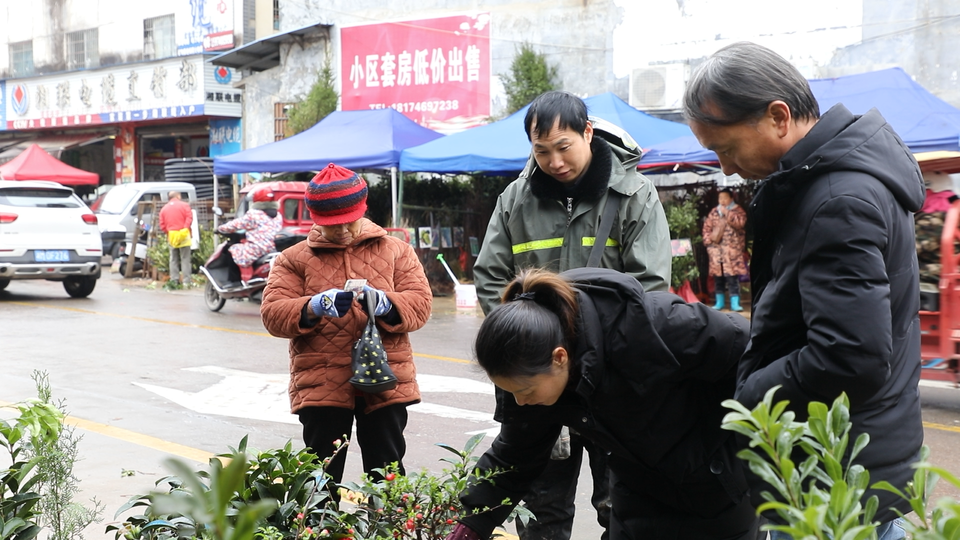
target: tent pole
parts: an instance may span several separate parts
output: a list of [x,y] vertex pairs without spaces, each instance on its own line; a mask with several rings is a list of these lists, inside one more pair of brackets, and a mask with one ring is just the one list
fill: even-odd
[[396,228],[398,221],[398,202],[397,179],[397,167],[391,167],[391,190],[392,212],[391,216],[392,220],[392,227]]
[[403,173],[402,169],[397,171],[399,176],[398,185],[397,210],[397,222],[395,226],[399,227],[402,222],[402,212],[403,190]]

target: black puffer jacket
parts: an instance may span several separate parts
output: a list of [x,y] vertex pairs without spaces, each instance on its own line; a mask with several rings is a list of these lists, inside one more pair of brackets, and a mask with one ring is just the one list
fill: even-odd
[[[857,118],[839,104],[825,113],[811,131],[782,158],[780,170],[762,183],[751,206],[755,236],[752,278],[754,295],[751,342],[739,368],[737,399],[751,409],[771,386],[782,385],[774,400],[790,400],[790,408],[805,418],[809,401],[831,402],[843,391],[851,399],[852,442],[859,433],[868,432],[872,440],[856,460],[871,472],[871,482],[885,480],[901,488],[913,473],[909,465],[915,460],[923,438],[918,387],[920,364],[919,290],[913,214],[922,206],[924,187],[918,165],[907,148],[875,109]],[[894,504],[906,513],[910,507],[893,494],[878,492],[882,507],[877,519],[887,521],[897,516],[885,509]],[[754,502],[760,501],[760,491],[770,489],[757,478],[757,489],[751,490]]]
[[[609,466],[614,476],[632,492],[692,518],[712,518],[746,497],[747,484],[731,433],[719,428],[725,411],[719,404],[734,394],[736,366],[748,339],[748,324],[740,315],[719,313],[702,304],[687,304],[675,295],[663,292],[644,292],[636,279],[612,270],[584,268],[561,273],[578,289],[579,306],[578,335],[570,383],[558,402],[551,406],[518,406],[512,395],[498,391],[497,419],[502,423],[500,434],[478,463],[480,470],[498,468],[505,471],[489,483],[476,484],[462,498],[468,508],[497,507],[505,497],[517,503],[527,491],[527,485],[543,471],[562,425],[569,425],[610,453]],[[510,506],[463,519],[464,523],[485,538],[508,516]]]

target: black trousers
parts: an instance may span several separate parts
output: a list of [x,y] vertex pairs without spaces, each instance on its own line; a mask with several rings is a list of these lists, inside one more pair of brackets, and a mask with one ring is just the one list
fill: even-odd
[[723,294],[726,289],[730,296],[740,296],[740,291],[739,276],[714,276],[715,288],[716,294]]
[[524,499],[525,506],[537,517],[536,521],[531,520],[525,527],[518,520],[516,524],[520,540],[567,540],[571,538],[575,512],[575,502],[584,449],[588,452],[593,480],[593,490],[591,502],[597,512],[598,523],[605,529],[600,539],[608,540],[611,511],[609,485],[610,480],[606,453],[594,443],[571,430],[570,437],[570,458],[563,460],[551,460],[543,473],[533,484]]
[[[399,473],[405,474],[402,462],[406,448],[403,432],[407,424],[408,416],[405,404],[390,405],[376,410],[368,414],[364,413],[366,404],[364,397],[356,397],[354,410],[336,407],[307,407],[298,411],[299,420],[303,426],[303,436],[306,447],[316,454],[321,461],[334,453],[334,440],[350,437],[354,420],[357,424],[357,435],[355,441],[361,451],[364,472],[376,479],[381,479],[373,470],[394,462],[399,463]],[[342,480],[347,452],[345,448],[326,468],[328,474],[339,484]]]
[[[612,513],[610,531],[610,540],[760,540],[766,538],[767,532],[758,530],[762,522],[751,504],[749,496],[743,496],[739,502],[730,501],[727,507],[712,517],[707,518],[696,514],[696,504],[691,504],[688,512],[679,511],[676,506],[667,506],[660,497],[666,495],[666,499],[675,499],[663,490],[658,494],[656,486],[651,486],[650,492],[638,493],[625,484],[618,481],[616,475],[612,475],[611,482]],[[728,495],[718,491],[716,498],[729,501]],[[699,491],[696,486],[689,486],[691,490]],[[684,487],[679,495],[683,498]]]

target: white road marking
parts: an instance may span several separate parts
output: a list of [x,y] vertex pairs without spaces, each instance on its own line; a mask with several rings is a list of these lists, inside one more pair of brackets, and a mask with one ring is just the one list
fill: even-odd
[[[198,413],[299,425],[297,417],[290,413],[288,393],[289,374],[267,374],[214,366],[202,366],[183,370],[221,376],[221,380],[198,392],[187,392],[172,388],[134,382],[133,384]],[[492,384],[464,378],[425,374],[420,373],[417,377],[422,397],[427,400],[429,393],[466,393],[486,395],[494,395],[494,388]],[[443,418],[464,420],[488,425],[495,424],[492,413],[465,409],[425,402],[409,407],[409,411]],[[498,426],[467,433],[488,432],[494,429],[494,434],[500,430]]]
[[919,384],[921,386],[950,389],[957,389],[957,386],[953,383],[946,381],[936,380],[920,379]]

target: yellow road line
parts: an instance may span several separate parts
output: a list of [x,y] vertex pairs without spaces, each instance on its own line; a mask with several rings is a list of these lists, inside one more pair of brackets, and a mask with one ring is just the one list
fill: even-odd
[[86,314],[114,317],[153,323],[173,325],[176,326],[209,330],[266,337],[273,337],[265,332],[258,332],[203,325],[158,319],[96,311],[79,308],[56,306],[52,306],[27,302],[20,302],[12,301],[4,303],[9,304],[31,307],[61,310]]
[[78,418],[71,416],[66,416],[65,423],[88,431],[173,455],[206,464],[215,454],[201,450],[121,428]]
[[466,364],[472,364],[472,361],[457,358],[441,356],[420,353],[414,352],[414,356],[426,358],[452,362]]
[[942,431],[946,431],[960,433],[960,427],[956,426],[952,426],[929,422],[923,421],[923,427]]

